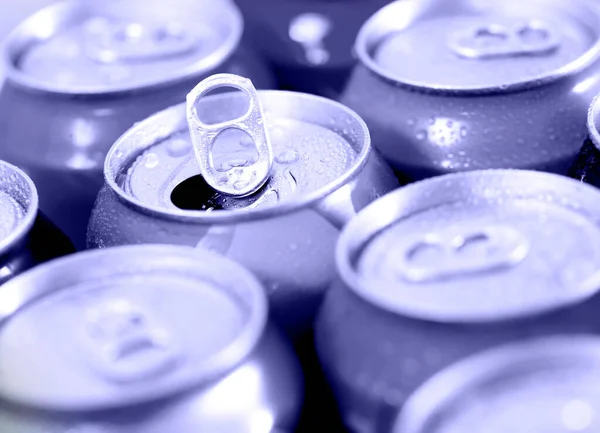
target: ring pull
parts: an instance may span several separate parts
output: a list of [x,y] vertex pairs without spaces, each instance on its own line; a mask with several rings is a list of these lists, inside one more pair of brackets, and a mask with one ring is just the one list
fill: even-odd
[[[201,173],[207,183],[218,192],[232,196],[242,197],[252,194],[261,188],[269,178],[274,159],[273,152],[257,92],[250,80],[246,78],[231,74],[216,74],[200,82],[187,96],[187,120],[193,146]],[[239,118],[212,125],[207,125],[199,119],[196,109],[196,105],[201,98],[211,91],[222,87],[231,87],[245,92],[249,98],[249,107],[247,112]],[[253,165],[241,167],[233,167],[225,172],[218,172],[214,166],[212,152],[215,141],[219,134],[228,129],[237,129],[243,131],[251,138],[258,153],[258,159]]]
[[511,28],[502,25],[492,24],[472,28],[455,34],[449,42],[449,47],[459,56],[471,59],[480,60],[511,57],[548,55],[556,51],[560,47],[561,41],[559,31],[548,24],[538,20],[532,20],[525,24],[518,25]]
[[99,63],[129,62],[158,60],[183,55],[196,49],[199,44],[199,38],[191,33],[178,23],[168,22],[157,24],[144,24],[135,22],[115,23],[101,18],[87,22],[85,37],[85,53],[91,59]]

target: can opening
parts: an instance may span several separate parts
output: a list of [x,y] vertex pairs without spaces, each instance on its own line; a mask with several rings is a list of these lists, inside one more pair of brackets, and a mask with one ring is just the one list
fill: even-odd
[[223,206],[217,199],[216,195],[218,194],[213,188],[208,185],[202,175],[196,175],[185,180],[175,187],[171,195],[171,202],[178,208],[184,210],[202,210],[206,211],[207,209],[222,210]]

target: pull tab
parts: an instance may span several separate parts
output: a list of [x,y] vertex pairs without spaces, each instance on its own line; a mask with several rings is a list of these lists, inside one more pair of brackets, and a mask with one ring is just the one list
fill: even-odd
[[324,44],[324,38],[330,33],[332,25],[330,20],[326,16],[315,13],[304,13],[293,18],[290,24],[289,31],[289,38],[302,46],[305,52],[305,57],[308,62],[315,65],[321,65],[329,62],[330,54]]
[[429,282],[442,279],[465,276],[514,266],[521,262],[527,255],[529,251],[529,242],[522,234],[513,228],[505,226],[490,226],[480,229],[467,228],[440,233],[433,233],[400,243],[399,247],[397,269],[402,277],[412,282]]
[[[262,187],[268,180],[273,163],[274,157],[260,102],[255,88],[249,79],[231,74],[216,74],[200,82],[187,96],[187,115],[189,130],[201,173],[208,184],[216,190],[224,194],[241,197],[252,194]],[[213,125],[207,125],[200,120],[196,111],[196,105],[201,98],[209,92],[222,87],[231,87],[245,92],[249,98],[249,107],[247,112],[239,118]],[[212,150],[217,136],[222,132],[231,128],[238,129],[248,134],[251,138],[258,153],[258,158],[254,165],[241,167],[234,167],[225,172],[217,172],[213,163]]]
[[194,36],[181,25],[177,23],[145,24],[132,22],[128,23],[116,23],[100,18],[89,22],[86,28],[85,53],[91,59],[100,63],[146,61],[157,60],[182,55],[194,50],[199,43],[198,38]]
[[110,379],[118,381],[130,381],[141,380],[164,373],[173,367],[178,357],[168,333],[152,324],[150,318],[138,308],[123,300],[114,300],[98,308],[88,311],[85,332],[87,345],[91,349],[92,361],[101,372]]
[[524,56],[538,56],[551,54],[559,48],[561,41],[559,32],[548,24],[537,20],[533,20],[525,24],[510,28],[500,25],[492,24],[485,26],[480,26],[455,34],[448,46],[459,56],[472,59],[488,59]]

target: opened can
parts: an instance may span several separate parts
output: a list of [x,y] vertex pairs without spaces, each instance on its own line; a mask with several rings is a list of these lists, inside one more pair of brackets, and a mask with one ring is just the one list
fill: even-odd
[[534,432],[594,432],[600,428],[600,421],[597,416],[600,406],[600,394],[595,384],[600,371],[600,338],[591,335],[563,336],[536,339],[502,346],[468,358],[444,370],[432,378],[412,396],[401,413],[392,432],[397,433],[456,433],[470,431],[529,433]]
[[0,157],[25,168],[38,186],[42,208],[73,241],[78,249],[84,248],[86,228],[93,202],[102,184],[102,169],[106,152],[118,137],[136,122],[183,99],[200,78],[217,71],[230,71],[252,78],[257,87],[270,86],[270,77],[262,64],[241,43],[243,24],[241,13],[229,0],[122,1],[103,0],[99,1],[69,1],[50,6],[27,19],[9,36],[5,50],[7,81],[0,95],[0,134],[11,146],[0,146]]
[[330,98],[338,98],[356,61],[353,51],[353,45],[359,30],[365,20],[390,0],[314,1],[308,0],[236,0],[246,20],[248,38],[252,40],[275,70],[280,88],[316,94]]
[[[381,195],[397,187],[397,181],[389,168],[371,148],[367,127],[355,113],[338,103],[318,96],[280,91],[257,91],[264,113],[264,122],[270,135],[274,154],[274,163],[270,181],[255,194],[239,199],[216,193],[199,174],[199,166],[193,151],[184,104],[173,106],[139,123],[122,136],[109,151],[105,165],[106,184],[99,193],[88,229],[88,248],[140,243],[164,243],[196,246],[216,251],[245,265],[263,281],[269,295],[273,313],[283,327],[294,334],[311,328],[312,319],[326,289],[335,275],[334,250],[340,228],[361,209]],[[211,155],[217,173],[237,167],[248,167],[256,162],[256,151],[251,137],[239,130],[229,129],[220,133]],[[198,100],[197,109],[205,123],[218,124],[244,112],[248,104],[243,92],[228,92],[218,95],[210,95]]]
[[409,181],[445,173],[492,168],[514,168],[539,170],[566,174],[586,135],[585,114],[592,99],[600,90],[600,8],[588,0],[563,1],[559,0],[488,1],[472,0],[401,0],[384,7],[367,21],[357,37],[356,48],[361,63],[354,71],[340,100],[364,118],[372,133],[373,143],[398,173]]
[[15,276],[43,262],[74,252],[73,246],[67,237],[39,210],[37,188],[31,180],[21,169],[0,160],[0,284],[3,284]]
[[293,430],[302,402],[302,382],[299,367],[287,342],[268,321],[268,307],[263,288],[256,278],[241,266],[207,251],[167,244],[124,247],[80,253],[41,266],[7,283],[0,292],[0,378],[0,423],[3,433],[38,433],[77,431],[162,433],[168,431],[185,433],[203,431],[268,432],[274,429]]
[[600,330],[597,312],[600,305],[600,191],[563,176],[531,171],[509,170],[486,170],[451,174],[421,181],[389,194],[370,205],[348,224],[340,237],[336,254],[340,281],[327,294],[315,326],[316,347],[346,423],[353,432],[389,432],[394,418],[412,392],[431,376],[450,364],[476,352],[498,345],[531,337],[566,332],[595,332]]

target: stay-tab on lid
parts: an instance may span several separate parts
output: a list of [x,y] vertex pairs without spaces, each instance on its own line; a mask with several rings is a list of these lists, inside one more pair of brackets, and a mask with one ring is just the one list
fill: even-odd
[[227,60],[238,46],[243,30],[243,20],[240,12],[231,0],[175,0],[167,2],[160,0],[116,0],[86,1],[68,0],[46,8],[26,19],[8,37],[4,54],[7,77],[13,82],[31,89],[68,94],[103,94],[129,91],[165,85],[207,73]]
[[598,292],[600,271],[600,190],[561,176],[538,172],[514,170],[486,170],[453,174],[434,178],[413,184],[384,196],[364,209],[343,231],[337,247],[337,265],[342,278],[348,286],[360,296],[383,309],[415,318],[444,322],[486,322],[527,316],[556,309],[581,302]]
[[35,221],[38,210],[38,194],[35,186],[32,180],[19,168],[3,161],[0,161],[0,255],[5,253],[13,247],[18,242],[25,237],[32,227]]
[[204,250],[168,245],[139,245],[84,252],[47,263],[12,280],[3,286],[0,295],[0,399],[48,410],[76,411],[112,408],[149,401],[209,383],[229,372],[253,350],[262,334],[267,320],[267,305],[263,287],[253,275],[232,261]]
[[586,0],[401,0],[384,7],[368,20],[359,33],[356,43],[356,50],[362,62],[379,75],[395,82],[430,89],[460,91],[502,91],[522,86],[538,85],[581,70],[596,60],[600,54],[600,9]]
[[600,339],[594,335],[550,337],[502,346],[468,358],[438,373],[415,392],[404,406],[393,428],[393,433],[456,433],[475,432],[498,433],[534,433],[541,432],[564,433],[592,433],[600,430],[600,391],[597,385],[597,379],[600,373]]

